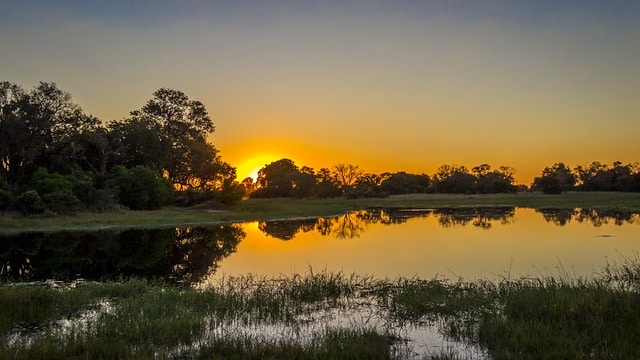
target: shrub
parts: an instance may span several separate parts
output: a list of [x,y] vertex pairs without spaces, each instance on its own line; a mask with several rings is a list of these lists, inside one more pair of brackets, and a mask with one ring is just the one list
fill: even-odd
[[109,185],[115,189],[119,203],[128,207],[134,210],[150,210],[159,209],[171,201],[174,191],[171,183],[168,179],[164,178],[152,169],[142,166],[137,166],[131,169],[127,169],[121,166],[116,166],[112,170],[108,181]]
[[17,197],[14,204],[16,209],[24,214],[36,214],[43,213],[45,209],[45,205],[37,191],[33,190],[28,190],[21,194]]
[[12,199],[11,192],[7,190],[3,189],[0,189],[0,211],[5,211],[10,208],[12,203]]
[[67,190],[62,190],[50,193],[43,196],[44,203],[45,203],[49,210],[59,214],[67,214],[76,212],[82,209],[82,205],[79,199],[71,192]]
[[63,176],[57,173],[49,173],[45,168],[39,168],[34,174],[30,182],[29,188],[38,192],[38,194],[43,196],[46,194],[58,191],[67,191],[71,192],[73,189],[73,183]]

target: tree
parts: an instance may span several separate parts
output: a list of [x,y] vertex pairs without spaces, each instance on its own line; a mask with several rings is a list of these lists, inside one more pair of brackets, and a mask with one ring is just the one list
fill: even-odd
[[556,163],[551,167],[545,167],[540,177],[535,177],[531,187],[534,189],[539,190],[546,194],[559,194],[563,192],[571,190],[574,188],[576,181],[576,176],[572,173],[570,169],[560,162],[561,163]]
[[[145,140],[150,140],[162,149],[159,164],[162,169],[173,183],[182,186],[187,185],[184,181],[193,170],[189,163],[189,155],[195,151],[194,147],[201,147],[206,141],[207,136],[214,131],[215,127],[204,106],[201,102],[189,99],[187,95],[182,92],[165,88],[162,88],[153,93],[154,97],[150,100],[139,110],[131,112],[128,122],[133,122],[135,127],[142,132]],[[159,138],[157,140],[150,136],[149,132],[156,132]]]
[[333,167],[332,171],[332,175],[335,182],[342,191],[346,192],[354,186],[358,180],[363,174],[363,171],[359,169],[358,165],[344,164],[338,164]]
[[362,173],[358,178],[354,186],[347,191],[346,195],[353,198],[366,197],[382,197],[387,196],[387,194],[383,194],[380,189],[380,185],[382,180],[382,177],[376,174],[368,173]]
[[467,168],[463,166],[453,165],[443,165],[439,167],[438,171],[434,176],[434,187],[436,192],[445,193],[458,193],[462,194],[475,192],[475,184],[476,178],[468,172]]
[[419,175],[413,174],[409,174],[405,172],[398,172],[391,174],[383,174],[384,179],[381,183],[381,190],[389,194],[399,194],[422,193],[428,192],[430,183],[430,179],[428,175],[424,174]]
[[109,124],[108,132],[113,140],[112,146],[114,150],[114,162],[125,167],[130,168],[137,166],[144,166],[162,172],[166,166],[168,154],[170,149],[167,138],[161,132],[157,125],[145,119],[135,118],[130,118],[122,121],[115,121]]
[[152,210],[159,209],[168,203],[172,200],[173,188],[168,179],[162,177],[154,170],[141,166],[137,166],[131,169],[118,165],[113,167],[109,174],[109,180],[110,188],[114,189],[120,204],[124,205],[134,210]]
[[121,146],[120,141],[122,138],[119,132],[98,124],[93,128],[76,135],[73,150],[73,156],[79,167],[84,170],[100,175],[104,176],[116,160],[116,154]]
[[292,160],[284,158],[271,163],[259,170],[257,181],[257,189],[250,195],[253,197],[308,197],[314,194],[316,182],[312,169],[304,167],[304,172],[299,169]]
[[258,189],[251,195],[255,197],[284,197],[289,196],[293,187],[293,178],[299,173],[299,169],[292,160],[284,158],[266,165],[258,171],[257,183]]
[[321,198],[325,198],[338,197],[342,195],[342,192],[332,177],[331,172],[328,168],[322,168],[318,170],[315,176],[316,178],[316,196]]
[[475,192],[487,194],[492,193],[511,193],[516,192],[516,188],[513,183],[514,179],[513,175],[515,171],[512,167],[504,166],[499,167],[500,170],[491,171],[491,166],[487,164],[483,164],[473,168],[472,170],[476,177],[476,185]]
[[244,190],[247,195],[250,195],[256,189],[256,185],[253,178],[249,176],[243,179],[240,183]]
[[0,161],[2,174],[6,181],[15,187],[23,183],[34,172],[40,167],[44,167],[50,171],[61,171],[74,161],[73,156],[73,142],[77,134],[90,129],[98,125],[98,119],[85,115],[80,107],[72,101],[71,95],[59,89],[55,83],[46,83],[42,82],[29,93],[16,85],[5,81],[0,83],[0,136],[3,140],[0,146]]

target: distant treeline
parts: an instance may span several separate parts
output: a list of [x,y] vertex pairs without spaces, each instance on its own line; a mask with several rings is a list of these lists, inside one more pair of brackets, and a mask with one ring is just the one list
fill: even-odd
[[542,172],[541,176],[535,178],[531,186],[532,190],[536,190],[551,194],[558,194],[562,192],[575,190],[580,191],[605,191],[636,192],[640,192],[640,166],[638,163],[630,164],[626,164],[616,161],[611,166],[597,162],[593,162],[587,165],[581,165],[577,166],[572,170],[563,163],[557,163],[550,167],[546,167]]
[[[178,91],[162,88],[153,93],[153,97],[140,109],[132,111],[128,117],[106,123],[84,112],[72,99],[70,94],[59,89],[55,83],[41,83],[30,91],[8,81],[0,81],[0,211],[13,210],[26,214],[47,212],[70,213],[83,210],[103,211],[113,207],[125,206],[131,209],[157,209],[169,204],[190,205],[206,201],[224,205],[238,202],[247,195],[254,197],[350,197],[382,197],[395,194],[428,193],[510,193],[529,190],[525,185],[514,185],[514,169],[506,165],[495,169],[486,163],[468,169],[464,166],[442,165],[434,175],[401,172],[376,174],[363,172],[357,165],[341,164],[316,171],[308,166],[299,167],[288,158],[275,161],[261,169],[256,180],[249,178],[236,182],[236,169],[222,160],[216,147],[206,139],[216,129],[203,104]],[[640,173],[638,165],[615,162],[610,166],[594,162],[571,169],[561,163],[545,168],[530,189],[554,194],[571,190],[594,191],[640,191]]]
[[536,177],[530,188],[525,185],[515,185],[514,180],[515,169],[508,166],[501,166],[495,170],[488,164],[482,164],[469,169],[464,166],[452,165],[442,165],[434,175],[412,174],[404,172],[374,174],[362,172],[357,165],[339,164],[330,169],[322,168],[317,172],[306,166],[299,167],[290,159],[281,159],[267,165],[259,171],[257,181],[247,178],[242,181],[242,185],[251,197],[336,197],[340,196],[353,197],[381,197],[397,194],[431,193],[478,194],[513,193],[520,191],[541,191],[548,194],[556,194],[566,191],[620,191],[633,192],[640,191],[640,167],[636,164],[624,164],[616,162],[609,166],[594,162],[587,166],[577,166],[573,171],[562,163],[557,163],[544,169],[540,177]]
[[469,171],[465,166],[442,165],[436,174],[431,176],[424,174],[411,174],[403,172],[375,174],[363,172],[357,165],[339,164],[330,169],[322,168],[317,172],[307,166],[299,167],[290,159],[282,159],[267,165],[259,171],[257,181],[253,182],[253,178],[246,178],[241,182],[250,197],[335,197],[344,196],[353,198],[360,197],[381,197],[397,194],[430,193],[512,193],[517,191],[513,176],[515,169],[505,166],[494,170],[487,164],[476,166]]

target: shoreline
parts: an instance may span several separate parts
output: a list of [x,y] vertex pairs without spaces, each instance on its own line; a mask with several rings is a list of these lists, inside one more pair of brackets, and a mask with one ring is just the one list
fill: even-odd
[[23,216],[17,213],[8,213],[0,215],[0,235],[11,235],[32,232],[73,231],[106,230],[111,229],[178,227],[206,225],[223,225],[232,223],[336,216],[351,211],[379,208],[434,209],[476,207],[512,207],[542,209],[568,209],[583,208],[629,212],[640,212],[640,193],[598,192],[571,192],[558,195],[546,195],[539,193],[493,194],[476,194],[470,195],[448,194],[421,194],[397,195],[384,198],[345,199],[341,198],[325,199],[294,199],[286,198],[252,199],[244,200],[233,207],[225,209],[216,209],[203,204],[191,208],[169,207],[160,210],[146,211],[125,210],[102,213],[82,212],[72,215],[47,214],[36,216]]

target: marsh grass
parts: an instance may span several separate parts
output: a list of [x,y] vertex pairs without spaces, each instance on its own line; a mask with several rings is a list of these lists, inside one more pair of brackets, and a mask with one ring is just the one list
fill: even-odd
[[[0,290],[2,329],[0,358],[148,358],[315,359],[332,358],[355,359],[379,359],[417,357],[412,348],[401,350],[409,341],[396,328],[408,324],[415,327],[436,325],[445,338],[476,348],[470,355],[453,348],[420,355],[426,358],[446,359],[469,358],[640,358],[640,298],[638,277],[640,266],[638,259],[624,259],[621,264],[611,265],[589,278],[570,277],[566,274],[536,278],[506,279],[499,281],[450,282],[436,279],[377,279],[372,277],[324,272],[269,278],[251,276],[219,279],[219,283],[203,289],[185,289],[137,280],[103,284],[84,284],[66,287],[34,286],[2,286]],[[364,310],[372,312],[368,316],[378,319],[340,325],[332,316]],[[37,325],[29,331],[23,324]],[[96,311],[97,303],[107,304]],[[320,318],[321,324],[309,325]],[[83,317],[86,321],[73,321]]]

